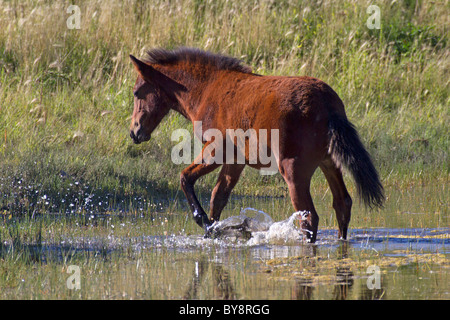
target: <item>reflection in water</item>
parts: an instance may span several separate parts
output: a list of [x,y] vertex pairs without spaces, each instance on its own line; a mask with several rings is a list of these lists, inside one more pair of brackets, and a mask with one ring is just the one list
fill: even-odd
[[385,293],[387,288],[386,279],[383,280],[384,277],[382,275],[382,285],[380,289],[369,289],[369,287],[363,283],[361,284],[360,291],[360,295],[359,299],[362,300],[375,300],[388,299],[388,298]]
[[[351,288],[352,289],[354,281],[354,275],[350,267],[336,267],[336,283],[333,290],[333,300],[346,300],[349,296]],[[347,241],[342,241],[339,246],[337,250],[338,254],[338,260],[344,259],[348,258],[348,247],[349,245]]]
[[[332,300],[344,300],[356,297],[351,294],[355,283],[355,275],[351,267],[337,264],[336,268],[334,284],[332,292]],[[319,267],[313,263],[309,265],[316,268],[317,271],[311,276],[297,281],[296,280],[294,294],[291,299],[310,300],[315,298],[313,293],[317,286],[317,283],[314,283],[314,278],[320,275]],[[356,296],[359,300],[373,300],[386,299],[386,291],[388,286],[387,278],[384,274],[380,274],[380,287],[370,288],[366,281],[360,282],[359,291]],[[338,261],[344,259],[348,259],[348,250],[351,245],[349,242],[345,241],[346,242],[341,242],[336,251],[338,255],[336,258]],[[312,253],[316,254],[316,250],[311,250]]]
[[[336,278],[333,290],[333,300],[344,300],[348,298],[351,289],[354,283],[354,274],[350,267],[336,266]],[[305,300],[309,300],[313,299],[313,292],[316,288],[316,284],[313,279],[320,274],[319,268],[316,264],[317,259],[310,259],[311,263],[308,265],[316,270],[311,276],[296,281],[293,299]],[[349,245],[346,241],[341,243],[337,249],[338,255],[337,260],[348,258],[348,247]],[[317,246],[308,246],[313,249],[308,251],[311,253],[310,257],[316,257],[317,251]]]
[[333,290],[333,299],[336,300],[346,300],[349,296],[354,282],[353,278],[354,274],[353,273],[349,267],[345,267],[341,268],[337,268],[336,271],[336,279],[337,277],[336,283]]
[[220,264],[208,261],[206,256],[202,256],[200,260],[195,262],[195,266],[191,282],[188,287],[183,297],[185,299],[191,300],[196,299],[200,299],[199,294],[199,288],[207,277],[206,275],[209,268],[211,268],[212,278],[212,285],[214,292],[213,298],[217,299],[228,300],[233,300],[238,298],[233,288],[229,274]]
[[[208,261],[208,257],[204,255],[197,261],[195,261],[191,280],[183,297],[185,299],[200,299],[199,292],[200,286],[211,287],[214,292],[213,297],[216,299],[230,300],[245,296],[245,294],[238,294],[232,284],[230,274],[223,264]],[[306,300],[314,299],[314,292],[317,287],[316,277],[320,275],[320,260],[317,259],[317,245],[307,245],[301,247],[302,266],[316,271],[300,279],[296,280],[292,292],[291,299]],[[344,300],[349,298],[354,282],[354,274],[350,267],[345,267],[337,266],[335,271],[336,277],[332,294],[332,298],[338,300]],[[344,259],[348,257],[348,242],[341,242],[337,250],[338,254],[337,259]],[[372,295],[372,292],[366,290],[361,298],[376,298],[380,296]]]
[[312,284],[312,280],[308,280],[310,281],[297,281],[294,290],[293,294],[292,299],[297,300],[312,300],[313,296],[313,290],[314,288]]
[[232,300],[237,299],[237,296],[231,282],[229,274],[221,265],[215,263],[211,265],[212,269],[214,280],[215,295],[214,293],[215,298],[226,300]]
[[[36,266],[47,264],[57,272],[55,278],[61,278],[61,268],[54,266],[83,263],[83,274],[92,278],[84,283],[96,294],[100,283],[104,283],[108,293],[98,293],[100,298],[111,297],[111,292],[133,291],[133,298],[220,299],[364,299],[448,298],[448,256],[450,252],[450,228],[390,229],[385,228],[363,229],[352,229],[349,241],[336,241],[336,230],[324,229],[320,231],[320,240],[314,245],[300,243],[296,233],[287,233],[291,238],[268,232],[256,231],[258,237],[248,240],[237,237],[225,237],[221,239],[205,239],[200,235],[173,234],[168,236],[145,235],[137,237],[128,236],[129,230],[143,223],[139,219],[123,224],[121,219],[113,220],[116,228],[111,227],[112,222],[92,221],[88,228],[80,228],[80,218],[65,221],[64,231],[74,226],[78,233],[49,237],[47,232],[41,235],[41,227],[23,229],[16,224],[11,223],[0,231],[0,259],[11,262],[12,267],[18,262]],[[372,289],[367,285],[371,275],[367,268],[373,265],[380,267],[379,287]],[[270,224],[281,226],[294,232],[288,220]],[[31,287],[23,287],[22,292],[39,291],[42,284]],[[50,229],[47,224],[55,222],[47,218],[42,223],[42,230]],[[141,288],[144,278],[152,286]],[[16,273],[15,267],[9,269],[12,275]],[[24,284],[31,282],[31,277],[25,279]],[[113,234],[121,229],[123,233]]]
[[184,296],[184,299],[198,299],[198,289],[205,272],[208,266],[208,263],[205,256],[200,261],[196,261],[195,263],[195,267],[192,279],[190,284],[188,287]]

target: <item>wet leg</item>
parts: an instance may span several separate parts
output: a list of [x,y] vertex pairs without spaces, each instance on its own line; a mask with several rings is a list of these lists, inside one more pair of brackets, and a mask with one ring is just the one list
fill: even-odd
[[281,160],[279,165],[281,173],[288,185],[289,190],[292,203],[296,211],[307,211],[310,213],[303,216],[302,223],[302,228],[306,237],[310,243],[314,243],[316,240],[319,221],[319,218],[314,206],[310,192],[310,181],[315,169],[314,167],[304,165],[296,158],[289,158]]
[[328,158],[319,165],[324,174],[330,186],[331,191],[333,196],[333,207],[335,211],[338,223],[339,229],[339,238],[346,240],[347,236],[348,226],[350,221],[351,215],[352,200],[346,188],[341,171],[334,163],[331,158]]
[[212,192],[210,204],[210,218],[211,222],[218,221],[220,218],[221,213],[223,209],[226,205],[230,196],[232,190],[236,185],[243,170],[246,165],[240,164],[224,164],[219,174],[218,180]]
[[207,155],[203,156],[203,151],[193,163],[183,170],[180,177],[181,187],[187,199],[189,205],[193,214],[193,217],[196,223],[207,231],[211,225],[211,221],[208,219],[207,215],[201,206],[196,196],[194,189],[194,185],[197,179],[206,174],[211,172],[220,166],[220,164],[214,163],[208,163]]

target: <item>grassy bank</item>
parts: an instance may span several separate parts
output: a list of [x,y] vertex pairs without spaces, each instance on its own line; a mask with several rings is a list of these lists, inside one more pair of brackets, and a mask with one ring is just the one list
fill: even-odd
[[[366,27],[368,1],[362,1],[280,1],[131,1],[83,1],[78,4],[81,10],[81,29],[67,29],[66,21],[70,16],[65,1],[2,1],[0,7],[0,209],[9,213],[46,211],[103,210],[113,207],[125,210],[142,201],[150,208],[161,199],[179,198],[179,173],[183,167],[170,162],[171,132],[179,127],[190,128],[191,124],[174,112],[160,124],[149,143],[136,146],[127,136],[132,109],[132,87],[136,77],[127,55],[143,56],[147,48],[160,47],[192,46],[240,58],[260,74],[308,75],[320,78],[332,86],[345,103],[348,116],[358,129],[380,172],[384,184],[393,188],[404,188],[411,184],[436,183],[448,185],[449,167],[449,73],[448,1],[401,1],[376,3],[381,9],[381,30]],[[247,168],[235,191],[241,194],[282,195],[287,192],[280,176],[264,177]],[[216,176],[210,175],[199,181],[198,188],[206,193],[211,189]],[[326,185],[322,175],[317,173],[314,185],[318,192],[325,192]]]

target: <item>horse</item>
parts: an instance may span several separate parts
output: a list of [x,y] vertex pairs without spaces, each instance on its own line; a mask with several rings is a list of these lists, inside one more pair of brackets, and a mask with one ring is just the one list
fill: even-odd
[[[130,136],[135,144],[150,140],[151,134],[171,109],[178,112],[193,123],[201,121],[202,127],[201,138],[203,149],[193,162],[181,172],[180,182],[195,221],[207,234],[214,222],[218,220],[245,166],[261,169],[267,166],[257,159],[250,162],[248,150],[244,152],[245,162],[221,161],[210,161],[215,155],[215,149],[210,146],[218,138],[207,140],[203,134],[211,128],[222,133],[225,140],[227,129],[259,130],[276,130],[279,138],[277,145],[271,145],[271,139],[263,141],[271,153],[276,155],[276,167],[287,184],[292,204],[295,210],[306,212],[300,223],[306,240],[312,243],[316,241],[319,222],[319,217],[315,209],[310,192],[310,181],[317,168],[321,169],[330,187],[333,198],[332,203],[339,227],[338,238],[346,240],[351,215],[352,199],[344,183],[343,172],[344,167],[352,174],[360,199],[368,208],[383,207],[384,191],[377,171],[354,126],[347,118],[342,101],[334,90],[324,82],[316,78],[307,76],[272,76],[256,74],[239,59],[194,48],[182,47],[174,50],[156,49],[148,50],[146,58],[140,60],[130,54],[131,61],[138,75],[133,88],[134,106],[130,129]],[[211,195],[209,219],[198,200],[193,187],[196,180],[220,167],[218,179]],[[248,146],[248,135],[244,146]],[[225,150],[223,158],[227,157]]]

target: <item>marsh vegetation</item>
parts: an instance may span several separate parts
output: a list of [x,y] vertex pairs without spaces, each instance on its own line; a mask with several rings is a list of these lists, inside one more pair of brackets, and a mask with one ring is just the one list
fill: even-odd
[[[366,28],[368,1],[138,1],[81,1],[81,29],[67,29],[69,15],[64,1],[30,1],[0,1],[0,297],[5,298],[45,299],[50,298],[248,298],[252,299],[333,298],[448,298],[449,212],[449,126],[450,120],[449,73],[449,1],[383,1],[378,4],[381,11],[381,29]],[[386,190],[387,201],[384,209],[369,212],[355,201],[350,227],[356,230],[349,242],[346,256],[342,256],[342,245],[331,240],[337,227],[326,182],[320,171],[314,176],[312,191],[319,215],[322,241],[314,254],[309,247],[265,245],[235,249],[235,244],[203,242],[196,238],[203,232],[187,217],[188,207],[179,186],[179,174],[183,167],[170,162],[172,130],[191,127],[189,122],[173,112],[160,124],[149,143],[134,146],[128,134],[133,98],[132,89],[136,76],[128,57],[130,53],[142,58],[147,49],[158,47],[169,49],[179,46],[195,47],[240,58],[257,73],[280,75],[310,75],[326,81],[344,101],[348,117],[356,126],[379,171]],[[266,211],[277,222],[293,214],[286,186],[280,175],[262,177],[256,170],[246,169],[223,216],[238,215],[242,208],[251,207]],[[365,290],[367,261],[381,267],[390,289],[377,293]],[[83,290],[67,290],[67,265],[80,265],[83,277]],[[209,194],[216,178],[212,173],[196,183],[201,200],[208,209]],[[388,228],[379,239],[358,237],[368,228]],[[413,245],[433,233],[441,235],[430,247]],[[189,245],[172,245],[162,240],[182,236]],[[392,241],[393,229],[409,237],[410,241]],[[347,185],[352,196],[357,197],[352,181],[348,179]],[[353,291],[339,294],[348,284],[351,279]],[[428,230],[411,237],[410,230]],[[380,241],[384,247],[371,250]]]

